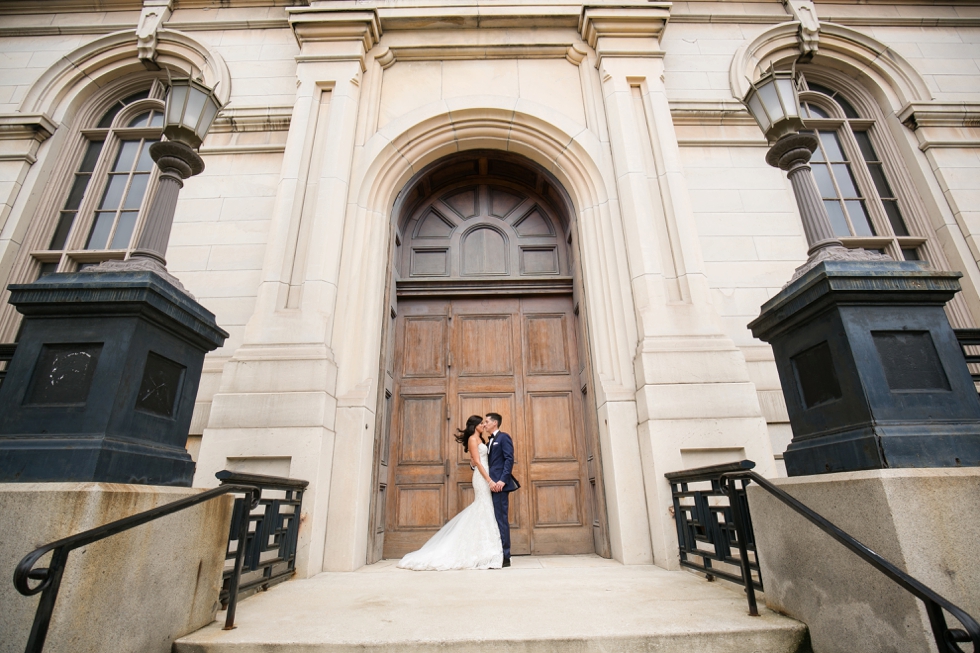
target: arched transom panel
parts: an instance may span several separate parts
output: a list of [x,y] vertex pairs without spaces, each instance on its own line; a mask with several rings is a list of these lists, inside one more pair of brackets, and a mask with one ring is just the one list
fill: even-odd
[[566,221],[561,219],[559,196],[544,175],[518,162],[485,155],[452,160],[436,166],[413,185],[406,202],[400,232],[399,276],[403,279],[556,277],[570,275],[564,235]]

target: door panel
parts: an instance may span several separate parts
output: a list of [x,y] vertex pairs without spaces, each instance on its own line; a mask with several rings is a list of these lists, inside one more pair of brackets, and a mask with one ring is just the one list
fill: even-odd
[[414,299],[399,301],[398,350],[395,355],[395,412],[389,497],[390,505],[384,550],[386,557],[399,557],[420,547],[435,530],[472,502],[473,492],[469,455],[452,439],[456,428],[464,425],[468,416],[498,412],[503,418],[502,429],[512,436],[515,448],[514,475],[523,486],[510,497],[511,540],[513,554],[585,553],[594,551],[587,457],[580,391],[577,387],[579,362],[571,298],[566,296],[500,297],[481,299]]

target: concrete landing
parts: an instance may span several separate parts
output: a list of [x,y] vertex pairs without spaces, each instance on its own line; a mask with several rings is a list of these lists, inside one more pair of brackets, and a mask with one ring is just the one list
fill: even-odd
[[607,651],[674,653],[798,653],[806,634],[804,625],[761,608],[763,616],[750,618],[741,593],[686,572],[669,572],[655,566],[626,566],[594,556],[557,556],[553,557],[514,557],[512,568],[484,571],[418,572],[395,569],[395,561],[385,561],[348,573],[324,573],[310,579],[290,581],[242,601],[238,608],[235,631],[222,631],[223,613],[219,613],[217,622],[177,641],[174,653],[411,652],[556,652],[569,653]]

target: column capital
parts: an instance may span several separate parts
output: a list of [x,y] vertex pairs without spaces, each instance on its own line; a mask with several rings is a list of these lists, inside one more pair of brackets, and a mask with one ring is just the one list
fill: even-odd
[[358,7],[354,8],[330,6],[317,6],[313,7],[293,7],[287,9],[290,24],[301,50],[298,60],[303,61],[328,60],[359,60],[364,69],[364,56],[380,39],[382,31],[376,8],[370,7]]
[[605,56],[626,57],[662,57],[659,40],[669,18],[671,4],[667,2],[638,2],[634,0],[625,0],[620,2],[584,4],[580,18],[579,30],[584,40],[596,51],[600,58]]

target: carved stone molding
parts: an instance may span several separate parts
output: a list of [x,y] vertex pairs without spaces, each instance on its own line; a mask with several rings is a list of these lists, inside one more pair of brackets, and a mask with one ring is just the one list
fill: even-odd
[[138,58],[150,69],[159,69],[155,62],[157,57],[157,32],[169,18],[172,12],[173,0],[144,0],[142,12],[136,29]]
[[800,24],[798,34],[801,54],[805,57],[811,57],[819,50],[820,23],[812,0],[783,0],[784,5],[789,12]]
[[597,67],[603,57],[662,57],[664,53],[660,47],[660,39],[670,14],[670,3],[628,1],[615,6],[601,5],[585,5],[582,10],[579,26],[581,37],[598,53]]
[[910,102],[897,113],[899,120],[916,134],[920,149],[924,151],[934,148],[971,148],[980,147],[980,103],[973,102],[944,103],[940,102]]
[[356,60],[360,62],[362,72],[365,68],[365,54],[377,44],[383,31],[376,10],[372,7],[362,8],[356,7],[349,8],[294,7],[287,9],[290,25],[302,52],[297,58],[298,62],[321,61],[345,61]]
[[259,106],[251,107],[245,106],[243,107],[227,107],[222,109],[209,131],[209,134],[225,133],[288,131],[292,115],[293,106]]

